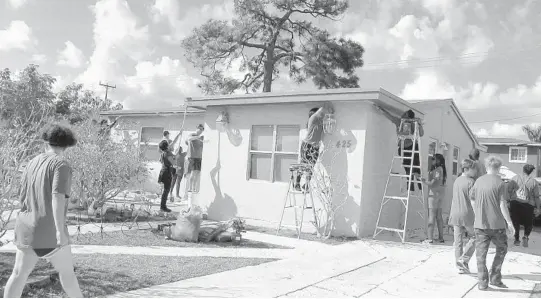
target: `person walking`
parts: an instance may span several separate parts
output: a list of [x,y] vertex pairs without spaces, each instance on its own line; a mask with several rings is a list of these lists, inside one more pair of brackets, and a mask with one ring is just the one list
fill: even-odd
[[[476,253],[478,273],[478,288],[481,290],[486,290],[490,280],[490,285],[502,288],[507,288],[503,282],[501,273],[503,264],[508,248],[506,229],[512,234],[514,234],[514,229],[507,206],[507,202],[508,196],[506,188],[499,174],[502,162],[498,157],[490,156],[485,160],[486,174],[478,178],[470,192],[470,198],[474,203],[473,208],[475,216],[474,222],[474,226],[476,242]],[[496,253],[489,274],[486,264],[486,259],[489,247],[491,242],[496,246]]]
[[474,148],[475,149],[472,149],[469,155],[469,158],[475,163],[476,173],[477,173],[473,180],[476,180],[483,175],[484,175],[488,172],[487,171],[484,164],[480,160],[480,152],[478,149]]
[[520,246],[520,226],[524,225],[524,235],[522,239],[522,243],[523,247],[528,247],[530,233],[532,232],[534,218],[540,214],[541,210],[541,201],[538,188],[538,183],[531,175],[535,168],[532,164],[527,164],[523,166],[523,173],[512,178],[512,179],[508,184],[508,189],[510,201],[510,216],[515,230],[514,239],[514,245]]
[[474,179],[477,170],[472,159],[465,159],[461,162],[462,174],[455,181],[453,187],[453,195],[448,224],[453,226],[454,236],[454,240],[455,262],[460,274],[469,274],[470,272],[468,264],[475,250],[474,220],[475,218],[471,201],[470,200],[470,191],[473,187],[475,182]]
[[72,168],[64,157],[64,152],[68,148],[76,145],[77,141],[72,131],[65,127],[58,125],[51,125],[42,133],[42,138],[45,143],[45,153],[38,155],[29,162],[22,175],[19,196],[21,203],[21,209],[15,221],[14,234],[14,244],[17,248],[15,258],[15,264],[4,290],[4,298],[10,298],[21,297],[26,282],[40,257],[50,262],[59,274],[59,279],[64,290],[69,297],[82,298],[82,294],[75,274],[68,230],[66,223],[66,216],[69,196],[71,191],[72,177]]

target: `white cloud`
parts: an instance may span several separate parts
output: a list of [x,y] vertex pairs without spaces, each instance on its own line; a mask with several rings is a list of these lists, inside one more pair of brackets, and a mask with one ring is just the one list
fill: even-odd
[[15,49],[20,50],[25,50],[36,43],[34,42],[31,29],[24,21],[16,20],[11,22],[5,30],[0,30],[0,51],[7,51]]
[[54,84],[53,85],[53,92],[57,93],[63,90],[69,83],[69,82],[67,79],[67,78],[59,76],[54,76],[54,77],[56,80]]
[[73,68],[77,68],[82,66],[85,58],[83,52],[70,41],[66,41],[65,46],[63,50],[59,51],[58,58],[58,65],[62,65],[67,66]]
[[470,25],[468,28],[468,32],[469,32],[461,58],[464,63],[470,65],[475,65],[485,60],[488,55],[488,52],[494,48],[494,43],[485,33],[483,29],[477,26]]
[[42,54],[33,54],[31,58],[32,62],[39,64],[45,63],[48,60],[46,55]]
[[422,70],[417,72],[417,78],[412,82],[406,84],[400,96],[406,99],[429,99],[450,98],[454,98],[462,92],[460,91],[439,75],[436,71],[430,70]]
[[[526,136],[521,128],[526,124],[502,124],[496,121],[491,127],[485,128],[481,128],[475,131],[476,135],[480,137],[516,137],[514,138],[520,137],[524,138]],[[533,123],[529,125],[535,126],[539,125],[539,123]]]
[[148,26],[139,26],[137,18],[131,10],[126,0],[101,0],[91,7],[95,16],[93,35],[95,47],[93,52],[90,58],[88,67],[84,73],[79,76],[78,80],[87,85],[97,86],[98,81],[113,81],[121,77],[123,73],[121,67],[123,62],[127,60],[133,62],[139,60],[149,54],[148,43],[149,37]]
[[7,0],[8,6],[15,10],[19,9],[27,3],[27,0]]
[[234,8],[232,0],[226,0],[220,5],[203,4],[201,6],[189,8],[188,10],[184,10],[180,1],[172,0],[155,0],[151,10],[154,22],[165,22],[170,26],[171,33],[163,37],[165,41],[175,44],[179,44],[181,40],[190,34],[193,29],[201,25],[211,18],[221,20],[231,20],[234,15]]
[[152,108],[177,106],[182,104],[185,96],[187,96],[199,93],[197,86],[198,80],[189,76],[186,70],[180,60],[172,59],[169,57],[163,57],[156,63],[149,61],[140,62],[135,66],[136,74],[125,78],[127,85],[130,89],[130,95],[124,103],[127,108]]

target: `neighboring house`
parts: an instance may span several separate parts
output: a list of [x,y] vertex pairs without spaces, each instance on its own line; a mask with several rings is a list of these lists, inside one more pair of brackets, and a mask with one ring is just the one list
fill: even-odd
[[487,153],[481,158],[484,158],[488,155],[494,155],[499,156],[502,160],[504,165],[513,172],[518,174],[522,173],[522,169],[525,163],[534,165],[536,168],[535,177],[541,177],[541,143],[535,143],[524,140],[512,138],[479,138],[480,143],[487,147]]
[[[157,182],[158,175],[161,167],[159,160],[160,155],[159,153],[158,144],[163,138],[163,131],[169,131],[172,140],[180,131],[184,117],[185,108],[175,108],[173,109],[137,110],[128,110],[110,111],[102,112],[101,115],[112,120],[121,115],[121,117],[116,128],[122,128],[122,134],[123,138],[129,138],[140,144],[144,150],[145,156],[149,161],[148,166],[150,173],[149,177],[143,188],[147,191],[156,192],[160,192],[161,187]],[[203,123],[204,119],[204,109],[189,108],[187,111],[184,123],[184,131],[181,140],[184,150],[186,150],[186,146],[184,142],[189,133],[194,132],[197,125]],[[112,130],[112,136],[118,136],[118,130]]]
[[[419,117],[425,120],[425,135],[422,148],[423,164],[427,161],[428,153],[443,151],[448,159],[449,179],[448,186],[452,186],[454,173],[458,173],[458,160],[475,147],[483,150],[451,100],[418,102],[410,103],[384,90],[367,91],[356,89],[337,89],[312,92],[272,93],[194,98],[192,104],[206,107],[207,111],[205,116],[206,134],[209,140],[204,149],[199,203],[207,212],[210,219],[223,220],[236,215],[277,223],[280,217],[289,179],[288,165],[298,162],[300,143],[306,132],[307,112],[314,107],[320,107],[326,100],[333,103],[338,128],[334,134],[325,135],[323,143],[327,148],[321,158],[321,164],[332,171],[331,177],[338,181],[349,180],[349,188],[335,197],[348,199],[337,215],[334,235],[355,236],[371,236],[374,230],[392,158],[397,150],[395,126],[374,108],[374,103],[382,106],[398,116],[408,109],[413,109]],[[408,228],[412,229],[424,226],[417,213],[419,207],[410,209]],[[394,208],[389,205],[383,217],[395,225],[401,204],[397,202]],[[225,111],[229,116],[229,123],[223,133],[217,127],[216,118]],[[290,224],[294,223],[291,209],[285,219]],[[395,165],[393,170],[403,172],[402,166]],[[345,148],[337,148],[336,144],[347,144]],[[311,218],[308,213],[304,219],[310,222]],[[446,143],[447,151],[439,145]],[[450,191],[446,198],[450,202]]]

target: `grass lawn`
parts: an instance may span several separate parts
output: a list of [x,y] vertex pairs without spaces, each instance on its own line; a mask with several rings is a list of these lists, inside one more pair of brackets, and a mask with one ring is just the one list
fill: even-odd
[[[83,294],[85,298],[107,296],[115,293],[128,291],[187,279],[232,270],[243,267],[257,265],[275,260],[270,259],[225,258],[203,257],[174,257],[125,255],[79,254],[74,256],[76,272]],[[59,282],[50,282],[43,287],[31,288],[27,286],[22,297],[42,298],[47,297],[66,297]],[[14,253],[0,253],[0,293],[3,293],[3,289],[13,269]],[[53,268],[46,262],[40,259],[31,276],[37,276],[48,275],[54,272]]]
[[104,234],[103,238],[98,234],[96,234],[91,237],[80,236],[78,240],[76,236],[71,237],[73,244],[80,245],[92,245],[115,246],[141,246],[145,247],[152,246],[175,247],[191,247],[214,248],[232,247],[241,248],[259,248],[282,249],[293,249],[287,247],[244,239],[242,241],[239,245],[235,245],[231,242],[190,243],[173,241],[174,240],[165,240],[163,234],[154,233],[149,230],[140,230],[131,234],[127,235],[120,231],[112,232]]
[[[340,245],[349,242],[354,241],[359,239],[352,237],[348,238],[344,237],[332,237],[328,239],[324,239],[320,238],[315,234],[307,233],[301,233],[301,240],[314,241],[319,242],[331,245]],[[276,228],[259,227],[261,226],[246,225],[246,230],[251,231],[268,234],[276,235]],[[296,231],[291,229],[286,228],[282,228],[278,234],[278,236],[286,237],[291,238],[298,238],[298,235]]]

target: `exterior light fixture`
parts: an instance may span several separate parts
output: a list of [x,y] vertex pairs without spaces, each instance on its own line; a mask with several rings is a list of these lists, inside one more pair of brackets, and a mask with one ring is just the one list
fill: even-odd
[[323,120],[323,127],[324,133],[329,134],[331,134],[335,132],[336,128],[336,119],[334,118],[334,114],[328,113],[330,114],[325,114],[325,116]]
[[216,126],[219,131],[221,131],[225,129],[225,128],[229,123],[229,117],[226,111],[222,111],[218,116],[216,120]]
[[448,149],[447,144],[446,142],[442,142],[440,145],[441,150],[443,151],[447,151]]

